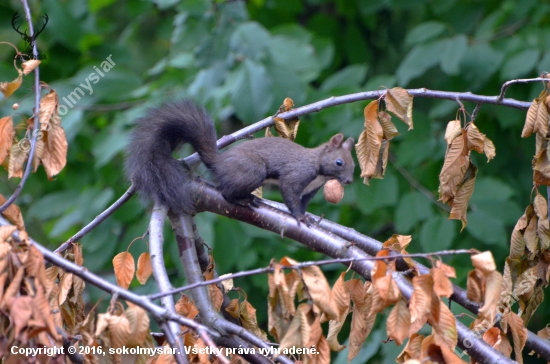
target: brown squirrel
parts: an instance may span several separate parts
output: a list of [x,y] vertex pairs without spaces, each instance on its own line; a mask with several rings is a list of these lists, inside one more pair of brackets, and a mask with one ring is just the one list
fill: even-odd
[[190,143],[198,153],[202,161],[213,173],[219,185],[222,196],[229,202],[240,205],[257,207],[259,200],[251,193],[265,182],[278,182],[284,202],[298,222],[313,223],[305,214],[309,201],[328,179],[337,179],[343,186],[353,181],[354,164],[351,153],[354,143],[353,138],[348,138],[344,143],[344,134],[336,134],[327,142],[314,149],[305,148],[286,139],[275,137],[263,138],[245,141],[222,153],[218,152],[215,128],[211,119],[203,108],[188,100],[170,103],[148,110],[145,116],[137,120],[137,127],[131,132],[131,140],[126,151],[127,156],[125,166],[126,174],[142,194],[166,206],[176,213],[193,211],[193,201],[184,188],[185,181],[191,177],[190,172],[179,162],[172,157],[172,152],[184,143]]

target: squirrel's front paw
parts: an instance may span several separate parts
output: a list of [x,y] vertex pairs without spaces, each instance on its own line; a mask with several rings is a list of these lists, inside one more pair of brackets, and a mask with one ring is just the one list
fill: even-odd
[[305,223],[306,225],[306,226],[310,227],[317,224],[317,222],[315,219],[308,215],[301,214],[299,215],[294,216],[296,219],[299,227],[301,223]]

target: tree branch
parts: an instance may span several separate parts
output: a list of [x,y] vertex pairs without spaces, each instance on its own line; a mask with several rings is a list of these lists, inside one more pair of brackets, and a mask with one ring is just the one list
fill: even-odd
[[541,77],[537,78],[525,79],[516,79],[508,81],[503,84],[501,88],[501,91],[497,99],[497,104],[500,104],[504,99],[505,94],[507,90],[512,84],[521,83],[540,82],[538,81],[545,82],[549,82],[550,80],[549,78]]
[[[254,225],[263,229],[271,231],[299,242],[313,250],[335,258],[367,258],[366,253],[353,244],[339,237],[329,234],[320,227],[306,228],[302,226],[298,226],[296,220],[289,215],[269,206],[264,205],[253,210],[245,207],[235,206],[226,202],[218,191],[204,183],[193,181],[188,185],[193,192],[204,197],[198,201],[197,207]],[[472,332],[458,321],[457,323],[458,345],[476,360],[483,363],[513,363],[513,361],[494,349],[481,339],[474,336]],[[353,264],[352,269],[364,278],[370,280],[370,272],[374,266],[373,260],[358,260]],[[394,277],[405,299],[410,300],[413,290],[412,284],[398,272],[394,272]],[[465,346],[472,342],[472,347]]]
[[[0,208],[0,213],[9,207],[19,196],[31,172],[36,147],[36,143],[40,128],[39,114],[40,110],[41,89],[40,82],[39,65],[33,71],[35,76],[34,81],[35,102],[34,113],[34,119],[32,135],[31,134],[30,150],[23,176],[13,193]],[[27,0],[21,0],[23,5],[29,29],[30,34],[34,34],[32,19],[30,9],[27,3]],[[38,58],[38,53],[36,43],[35,41],[33,44],[33,54],[36,60]]]
[[[164,222],[167,211],[166,207],[155,204],[150,221],[149,232],[149,249],[153,273],[156,282],[160,292],[165,292],[170,291],[172,287],[167,274],[164,262],[163,246],[164,242],[163,233]],[[187,363],[187,358],[184,349],[184,344],[181,337],[179,325],[172,321],[165,325],[160,325],[171,347],[177,349],[175,357],[178,363]],[[177,315],[174,306],[174,301],[172,295],[167,295],[161,298],[162,306],[166,309],[170,311],[173,315]]]

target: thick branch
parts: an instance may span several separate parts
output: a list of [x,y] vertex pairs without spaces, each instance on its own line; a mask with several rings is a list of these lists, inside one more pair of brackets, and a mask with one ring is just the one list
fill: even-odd
[[[290,215],[268,206],[252,209],[231,205],[225,201],[218,191],[204,183],[194,181],[188,186],[203,197],[199,202],[200,207],[207,210],[249,223],[264,229],[269,230],[297,241],[313,250],[335,258],[368,258],[365,252],[349,242],[336,236],[329,234],[321,228],[311,228],[299,227],[296,221]],[[481,339],[474,336],[472,332],[463,325],[457,321],[458,345],[464,350],[468,350],[469,355],[478,361],[484,363],[513,363],[513,361],[494,349]],[[366,279],[370,279],[370,272],[373,267],[373,261],[367,260],[362,260],[354,263],[352,269]],[[412,284],[396,271],[394,277],[404,297],[410,299],[413,289]],[[473,346],[465,346],[465,342]]]
[[[167,274],[164,262],[163,247],[164,242],[163,233],[164,222],[167,212],[165,207],[155,204],[151,218],[149,228],[149,249],[154,277],[160,292],[165,292],[170,291],[172,287]],[[179,325],[173,321],[166,325],[160,325],[171,347],[177,349],[175,357],[178,363],[187,363],[187,358],[184,354],[184,344],[181,338]],[[165,295],[161,300],[163,307],[170,311],[173,315],[177,315],[174,306],[174,301],[172,295]]]

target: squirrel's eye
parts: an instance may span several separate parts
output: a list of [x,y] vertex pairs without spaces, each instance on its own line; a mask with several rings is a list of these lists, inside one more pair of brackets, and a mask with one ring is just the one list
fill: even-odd
[[337,159],[335,163],[336,163],[337,166],[343,166],[344,163],[343,162],[341,159]]

